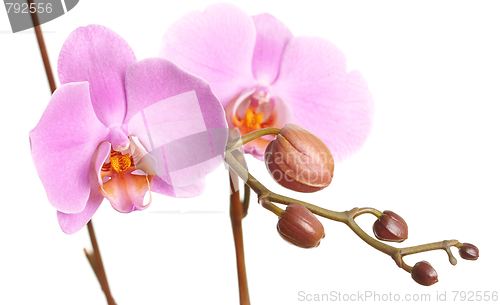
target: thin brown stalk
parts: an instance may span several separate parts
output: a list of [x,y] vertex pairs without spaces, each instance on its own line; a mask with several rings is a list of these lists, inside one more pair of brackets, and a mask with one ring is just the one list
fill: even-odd
[[109,286],[103,264],[98,245],[91,219],[87,225],[88,230],[93,250],[92,252],[88,252],[85,248],[84,250],[85,254],[95,273],[101,285],[101,287],[107,299],[108,305],[116,305],[116,304],[111,294]]
[[[52,93],[56,90],[56,86],[50,64],[47,52],[44,41],[43,35],[40,26],[37,14],[35,9],[35,12],[30,12],[31,17],[33,22],[37,40],[41,54],[45,69],[50,88]],[[31,7],[31,4],[34,3],[33,0],[28,0],[28,7]]]
[[230,203],[230,215],[232,227],[235,246],[237,265],[238,279],[240,299],[240,305],[250,305],[248,286],[246,272],[243,241],[242,220],[246,214],[246,211],[240,199],[238,187],[238,175],[231,170],[229,170],[230,184],[231,188]]

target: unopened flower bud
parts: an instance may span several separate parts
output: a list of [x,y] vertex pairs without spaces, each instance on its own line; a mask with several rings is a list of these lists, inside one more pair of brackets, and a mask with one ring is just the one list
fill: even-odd
[[282,214],[278,222],[277,227],[279,233],[283,239],[299,247],[306,248],[313,248],[319,246],[321,239],[325,237],[324,229],[321,222],[305,207],[297,203],[289,204],[286,209]]
[[402,242],[408,238],[408,227],[404,219],[397,214],[391,211],[386,210],[375,222],[373,225],[373,230],[376,237],[381,240],[395,242]]
[[471,244],[467,243],[463,243],[461,247],[459,249],[459,253],[462,258],[468,260],[477,260],[479,257],[479,249],[475,246]]
[[418,283],[425,286],[430,286],[438,282],[438,276],[436,270],[426,261],[421,261],[417,263],[416,263],[413,268],[411,272],[411,275],[414,280]]
[[265,155],[265,162],[269,172],[276,182],[289,189],[301,192],[314,192],[322,189],[326,187],[330,184],[333,177],[334,161],[330,151],[327,147],[320,139],[310,132],[301,127],[291,124],[287,124],[281,130],[275,140],[271,141],[266,150]]

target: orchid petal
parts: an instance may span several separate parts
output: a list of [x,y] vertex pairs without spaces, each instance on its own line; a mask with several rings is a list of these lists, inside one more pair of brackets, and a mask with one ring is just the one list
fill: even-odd
[[148,207],[151,202],[151,194],[149,194],[149,203],[145,204],[143,202],[146,191],[151,192],[150,187],[150,181],[151,177],[146,175],[138,175],[132,174],[133,170],[129,168],[125,171],[114,175],[105,183],[101,189],[102,195],[109,200],[113,208],[118,211],[124,213],[128,213],[137,210],[142,210]]
[[276,116],[276,119],[273,125],[279,128],[283,127],[287,124],[292,121],[293,117],[293,113],[288,104],[283,101],[280,97],[275,97],[274,110],[275,113],[279,113],[280,114]]
[[127,67],[136,60],[133,51],[123,38],[106,27],[97,25],[90,25],[86,27],[81,27],[72,32],[65,42],[60,53],[58,63],[58,71],[61,84],[85,81],[90,82],[90,94],[95,113],[101,122],[108,127],[122,124],[126,110],[126,100],[124,83]]
[[208,81],[224,107],[233,98],[246,88],[255,85],[255,81],[251,72],[252,57],[256,34],[252,19],[242,10],[232,5],[221,3],[208,6],[204,12],[193,11],[171,25],[164,36],[160,55],[176,63],[184,69]]
[[[68,214],[58,211],[57,212],[57,218],[62,231],[67,234],[74,234],[85,226],[93,216],[101,204],[104,198],[99,191],[99,188],[102,183],[100,172],[100,167],[93,172],[92,170],[89,178],[90,182],[90,195],[85,207],[84,210],[78,213]],[[109,142],[104,142],[99,145],[94,154],[92,161],[95,164],[103,164],[100,160],[104,159],[103,163],[109,154],[110,146]]]
[[293,38],[293,35],[289,29],[280,21],[270,14],[262,14],[252,17],[255,25],[257,37],[256,38],[252,64],[252,69],[254,77],[258,80],[259,84],[264,85],[269,85],[273,83],[278,75],[283,51],[289,40]]
[[74,234],[85,226],[93,216],[101,204],[104,198],[97,189],[92,190],[88,201],[83,211],[78,213],[72,214],[68,214],[57,211],[57,218],[60,226],[63,232],[67,234]]
[[346,60],[341,51],[329,41],[315,37],[297,37],[290,40],[284,52],[279,77],[273,86],[273,90],[284,102],[288,104],[293,114],[293,123],[305,127],[324,141],[331,151],[336,162],[341,161],[357,151],[364,143],[372,126],[373,108],[373,101],[366,83],[358,71],[346,72]]
[[133,158],[135,165],[135,169],[139,171],[143,174],[154,176],[157,171],[158,163],[156,159],[152,155],[148,153],[144,147],[140,142],[137,137],[131,135],[130,148],[131,154]]
[[89,178],[92,158],[95,150],[101,141],[105,140],[109,130],[98,120],[93,110],[90,98],[89,86],[87,82],[63,84],[53,95],[37,126],[30,133],[30,139],[32,156],[39,176],[46,190],[49,202],[58,210],[65,213],[77,213],[83,210],[90,194],[90,182]]
[[167,60],[160,58],[151,58],[132,64],[128,69],[126,82],[128,106],[127,118],[129,134],[138,137],[141,143],[158,162],[158,176],[169,184],[178,187],[184,187],[201,179],[221,164],[227,139],[227,125],[224,112],[222,107],[211,91],[207,82],[186,72]]
[[180,198],[189,198],[201,195],[205,188],[205,179],[201,179],[194,183],[187,186],[181,187],[175,187],[167,183],[157,176],[155,176],[152,180],[151,186],[151,190],[156,193],[173,197]]
[[108,157],[110,156],[111,146],[112,145],[108,142],[102,142],[98,147],[96,151],[95,157],[94,168],[96,175],[97,180],[99,184],[99,187],[102,187],[103,183],[101,175],[101,170]]

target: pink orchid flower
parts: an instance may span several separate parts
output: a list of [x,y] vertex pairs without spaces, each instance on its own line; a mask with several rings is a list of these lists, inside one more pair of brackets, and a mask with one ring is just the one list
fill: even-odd
[[[373,101],[365,81],[358,71],[346,72],[346,60],[342,52],[330,41],[317,37],[294,37],[289,29],[281,22],[269,14],[263,14],[251,17],[235,6],[222,3],[207,7],[204,12],[194,11],[172,24],[164,35],[160,55],[175,62],[181,67],[207,80],[225,108],[229,128],[238,128],[241,135],[265,127],[282,127],[288,123],[293,123],[304,127],[320,137],[330,149],[336,162],[344,159],[356,151],[364,144],[372,125]],[[245,151],[261,159],[270,139],[264,139],[246,144]]]
[[59,77],[62,85],[54,93],[38,124],[30,133],[30,141],[33,160],[50,202],[57,210],[58,221],[63,231],[70,234],[82,229],[106,197],[115,210],[126,213],[147,208],[151,202],[151,192],[177,197],[191,197],[200,194],[204,188],[204,177],[222,163],[227,136],[227,127],[222,106],[212,92],[207,82],[183,70],[168,60],[161,58],[153,58],[137,61],[131,48],[121,37],[106,27],[95,25],[75,29],[65,42],[60,53],[58,64]]

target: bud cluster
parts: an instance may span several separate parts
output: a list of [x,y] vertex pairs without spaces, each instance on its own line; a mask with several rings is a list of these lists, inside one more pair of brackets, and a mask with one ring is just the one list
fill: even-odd
[[[275,181],[284,187],[299,192],[315,192],[328,186],[333,179],[334,160],[327,146],[315,135],[299,126],[288,124],[280,130],[276,137],[267,147],[264,158],[267,169]],[[408,238],[408,225],[402,217],[392,211],[386,210],[382,212],[371,208],[355,208],[344,213],[330,211],[326,214],[324,209],[305,203],[301,204],[297,203],[292,199],[281,196],[276,202],[288,205],[285,211],[272,204],[267,188],[262,187],[260,202],[262,206],[273,212],[280,217],[277,224],[277,231],[283,239],[292,244],[302,248],[316,248],[325,236],[323,225],[311,211],[330,219],[344,222],[360,237],[367,234],[354,223],[355,217],[368,212],[374,215],[378,218],[373,224],[373,231],[376,238],[383,241],[392,242],[402,242]],[[401,268],[411,273],[411,277],[418,283],[425,286],[430,286],[438,282],[438,275],[435,269],[426,261],[421,261],[411,267],[402,262],[402,257],[406,255],[441,249],[447,251],[451,265],[456,265],[456,260],[449,248],[453,246],[459,248],[459,253],[462,258],[468,260],[477,260],[479,256],[479,249],[471,244],[451,240],[404,248],[397,248],[384,244],[384,246],[372,238],[366,238],[362,237],[367,243],[391,256]],[[277,134],[275,129],[271,134]]]

